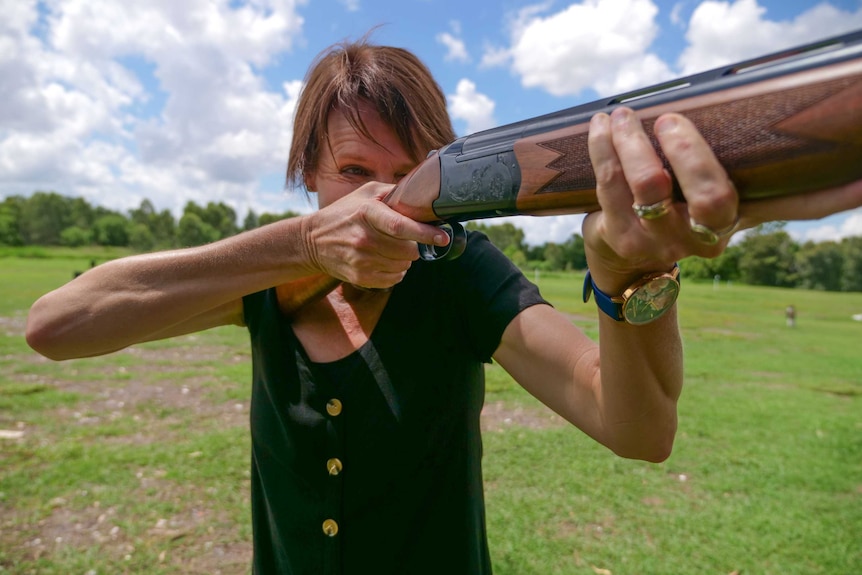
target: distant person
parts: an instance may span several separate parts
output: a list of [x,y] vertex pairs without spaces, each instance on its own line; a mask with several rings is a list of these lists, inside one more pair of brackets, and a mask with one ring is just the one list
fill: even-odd
[[[682,348],[676,312],[677,260],[692,255],[714,257],[723,252],[731,232],[772,219],[820,217],[826,204],[842,210],[862,204],[862,184],[823,194],[831,203],[790,197],[741,207],[733,183],[693,124],[681,115],[666,114],[654,121],[655,133],[687,202],[673,200],[674,182],[634,112],[624,108],[593,117],[588,145],[601,209],[586,216],[582,227],[589,270],[585,287],[599,303],[598,343],[579,330],[565,313],[550,306],[531,282],[480,233],[470,233],[465,253],[456,260],[432,263],[419,260],[418,244],[445,245],[449,239],[435,226],[419,223],[390,209],[382,199],[431,151],[455,139],[444,94],[425,67],[410,51],[360,42],[334,46],[315,60],[297,105],[287,171],[288,181],[318,193],[319,210],[200,247],[142,255],[106,262],[37,300],[30,312],[26,334],[31,347],[53,359],[106,354],[134,344],[229,324],[247,326],[251,337],[253,379],[251,392],[253,561],[256,574],[491,574],[486,536],[480,422],[484,398],[484,364],[496,361],[522,386],[585,433],[621,456],[661,462],[670,454],[677,427],[677,403],[683,384]],[[280,312],[276,287],[322,272],[344,283],[288,318]],[[642,284],[624,318],[618,297]]]
[[795,327],[796,323],[796,311],[795,306],[791,304],[787,306],[785,310],[786,322],[787,327]]

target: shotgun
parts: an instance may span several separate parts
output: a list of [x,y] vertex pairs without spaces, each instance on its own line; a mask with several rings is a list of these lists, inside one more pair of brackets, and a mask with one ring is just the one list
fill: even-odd
[[[467,238],[460,221],[516,215],[553,215],[586,213],[600,209],[595,194],[596,183],[588,153],[588,127],[591,116],[623,105],[635,110],[666,168],[673,173],[653,133],[653,123],[662,113],[675,112],[685,115],[696,125],[735,184],[742,201],[816,191],[862,179],[862,30],[857,31],[571,108],[462,137],[434,152],[403,178],[384,201],[395,210],[417,221],[439,224],[450,235],[450,245],[440,248],[420,245],[420,256],[425,260],[450,259],[462,254]],[[322,273],[276,287],[281,311],[289,316],[313,298],[323,297],[340,282]],[[674,196],[683,201],[679,186],[675,183]]]

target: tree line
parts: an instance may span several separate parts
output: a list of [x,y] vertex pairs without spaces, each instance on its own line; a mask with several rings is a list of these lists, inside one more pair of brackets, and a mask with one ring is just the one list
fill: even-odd
[[[786,222],[772,222],[748,231],[742,240],[730,246],[719,256],[711,259],[695,257],[686,258],[680,265],[683,277],[690,279],[733,281],[754,285],[834,291],[862,291],[862,237],[849,237],[840,241],[806,242],[800,244],[785,230]],[[581,270],[587,268],[583,237],[575,233],[564,243],[548,243],[538,246],[528,246],[524,240],[524,232],[510,223],[497,225],[471,222],[466,227],[483,231],[514,262],[524,269],[559,270]]]
[[[90,204],[82,198],[72,198],[52,192],[39,191],[28,197],[10,195],[0,203],[0,246],[63,246],[76,247],[93,245],[126,247],[139,252],[202,245],[299,214],[293,212],[257,214],[249,210],[240,224],[235,210],[222,202],[210,202],[204,207],[188,201],[178,221],[169,210],[157,211],[149,200],[143,200],[138,208],[123,213]],[[784,229],[784,222],[773,222],[749,231],[741,241],[728,247],[722,255],[713,259],[690,257],[681,263],[683,277],[690,279],[734,281],[755,285],[804,288],[831,291],[862,291],[862,236],[835,241],[797,243]],[[524,231],[509,222],[499,223],[488,221],[467,223],[468,229],[481,230],[517,265],[526,270],[582,270],[587,268],[583,237],[575,232],[563,243],[549,242],[534,246],[526,244]]]
[[92,245],[127,247],[139,252],[202,245],[285,218],[297,216],[293,211],[278,214],[247,212],[240,227],[235,210],[222,202],[209,202],[205,207],[188,201],[178,222],[169,210],[157,211],[149,200],[143,200],[138,208],[130,210],[127,214],[92,205],[82,198],[70,198],[56,193],[39,191],[28,197],[16,196],[7,197],[0,206],[0,245],[13,246],[61,246],[76,247]]

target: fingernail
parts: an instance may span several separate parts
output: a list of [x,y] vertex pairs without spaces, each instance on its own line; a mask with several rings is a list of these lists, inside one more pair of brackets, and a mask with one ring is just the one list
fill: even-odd
[[438,246],[444,246],[448,244],[448,236],[445,234],[439,234],[434,237],[434,244]]
[[608,115],[604,113],[597,113],[591,117],[591,127],[600,127],[608,121]]
[[657,120],[655,124],[655,129],[656,133],[665,133],[670,132],[676,129],[678,125],[677,119],[673,116],[663,116]]
[[631,110],[627,108],[622,107],[616,109],[611,112],[611,117],[615,124],[619,125],[627,123],[629,121],[633,114]]

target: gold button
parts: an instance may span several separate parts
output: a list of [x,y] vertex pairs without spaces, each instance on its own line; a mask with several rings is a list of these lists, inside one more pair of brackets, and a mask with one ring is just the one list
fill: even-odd
[[340,400],[336,399],[330,399],[326,405],[326,409],[329,415],[333,416],[337,416],[341,414],[342,410],[342,404]]
[[326,519],[323,523],[322,527],[324,534],[330,537],[336,536],[338,532],[338,525],[335,520],[330,519]]
[[337,458],[332,458],[327,461],[326,465],[328,471],[331,476],[337,476],[342,471],[343,467],[342,462]]

